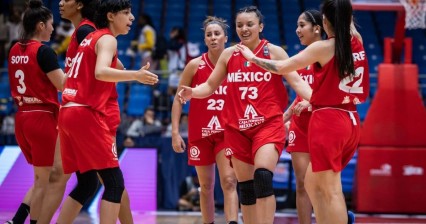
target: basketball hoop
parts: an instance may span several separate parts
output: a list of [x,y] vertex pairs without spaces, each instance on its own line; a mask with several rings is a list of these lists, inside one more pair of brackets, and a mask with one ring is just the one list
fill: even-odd
[[419,29],[417,28],[425,29],[426,27],[426,1],[424,0],[400,0],[401,3],[404,7],[406,12],[405,23],[405,28],[408,29]]

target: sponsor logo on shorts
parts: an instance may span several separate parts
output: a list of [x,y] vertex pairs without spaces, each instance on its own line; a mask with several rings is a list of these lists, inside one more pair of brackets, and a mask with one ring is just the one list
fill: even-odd
[[221,125],[218,117],[217,116],[213,116],[209,123],[208,122],[207,127],[203,128],[202,129],[202,137],[206,137],[220,132],[224,130]]
[[197,148],[199,147],[193,146],[190,149],[190,156],[191,158],[189,159],[194,160],[200,160],[200,158],[198,158],[200,154],[200,150]]
[[294,131],[290,131],[288,136],[288,140],[289,144],[295,145],[294,144],[294,140],[296,139],[296,135]]
[[257,125],[262,124],[265,120],[264,116],[258,116],[258,114],[254,108],[250,103],[249,105],[247,105],[244,115],[244,119],[239,119],[239,128],[241,131],[246,130]]
[[226,148],[225,151],[225,156],[232,156],[233,154],[233,152],[231,148]]

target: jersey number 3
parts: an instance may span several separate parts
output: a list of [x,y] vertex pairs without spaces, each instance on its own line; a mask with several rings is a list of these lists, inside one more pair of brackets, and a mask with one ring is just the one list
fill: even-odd
[[21,70],[17,70],[15,73],[15,78],[17,78],[19,83],[19,86],[18,84],[17,89],[18,93],[23,94],[26,92],[26,86],[24,82],[24,80],[25,76],[23,71]]

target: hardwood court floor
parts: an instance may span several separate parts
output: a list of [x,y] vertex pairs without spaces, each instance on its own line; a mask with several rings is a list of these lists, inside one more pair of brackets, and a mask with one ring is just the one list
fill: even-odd
[[[162,212],[133,212],[135,224],[202,224],[201,214],[198,212]],[[426,223],[426,215],[414,215],[410,216],[406,215],[376,215],[356,214],[356,223],[396,223]],[[276,213],[274,224],[297,224],[298,222],[297,216],[294,210],[285,210]],[[97,214],[90,214],[82,211],[73,224],[98,224],[99,220]],[[0,224],[2,224],[13,216],[13,212],[8,212],[0,211]],[[220,224],[225,224],[224,214],[217,214],[215,223]],[[243,223],[240,217],[239,224]],[[53,220],[56,220],[57,214],[56,214]],[[314,218],[312,223],[315,223]]]

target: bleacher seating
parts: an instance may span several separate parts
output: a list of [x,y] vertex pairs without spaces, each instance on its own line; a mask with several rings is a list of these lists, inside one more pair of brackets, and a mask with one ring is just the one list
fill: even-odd
[[124,109],[126,94],[127,89],[126,89],[128,84],[123,82],[120,82],[116,84],[116,87],[118,95],[118,101],[120,109],[120,111],[123,111]]
[[298,0],[291,0],[284,2],[282,1],[281,7],[283,14],[282,13],[283,21],[283,25],[284,27],[280,29],[284,29],[285,45],[287,46],[286,50],[290,57],[291,56],[297,54],[303,48],[300,44],[300,41],[295,32],[295,31],[297,27],[297,21],[300,14],[302,12],[298,3]]
[[203,44],[204,42],[204,37],[203,32],[202,30],[203,26],[202,22],[205,20],[206,16],[208,13],[208,0],[190,0],[188,18],[188,41],[196,43]]
[[[226,20],[229,26],[232,27],[231,25],[234,21],[231,20],[232,16],[231,7],[231,5],[228,0],[217,0],[213,1],[213,15],[220,17]],[[231,33],[235,31],[231,30],[229,30],[229,34],[231,37]]]
[[264,28],[262,32],[264,34],[264,38],[276,45],[280,45],[281,43],[280,36],[280,29],[278,21],[277,5],[276,0],[262,0],[264,1],[260,1],[259,8],[264,16]]
[[145,110],[148,106],[152,105],[152,87],[150,86],[137,83],[131,83],[130,86],[128,97],[127,114],[131,115],[132,116],[142,116]]
[[145,111],[145,109],[151,105],[152,103],[152,97],[148,95],[135,95],[130,97],[129,97],[127,109],[127,114],[130,116],[139,117],[143,115]]
[[[156,0],[145,0],[143,6],[143,12],[150,15],[152,19],[154,27],[158,33],[161,29],[161,19],[163,7],[162,1]],[[136,14],[135,17],[137,18]]]
[[167,0],[167,4],[165,6],[166,8],[165,21],[167,21],[164,25],[164,31],[165,31],[167,35],[171,30],[174,27],[184,27],[185,4],[185,0]]

